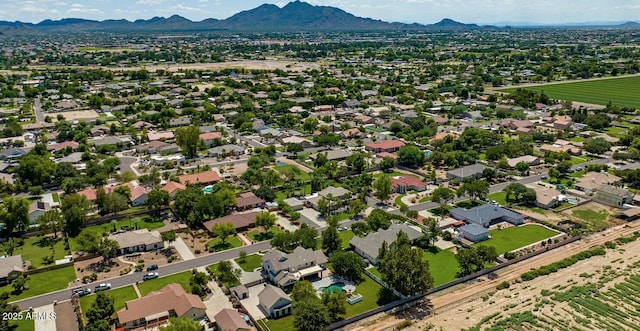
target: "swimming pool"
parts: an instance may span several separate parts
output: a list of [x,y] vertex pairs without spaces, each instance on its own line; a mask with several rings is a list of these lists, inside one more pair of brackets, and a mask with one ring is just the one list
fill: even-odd
[[345,284],[341,282],[336,282],[338,283],[334,283],[327,287],[322,287],[318,289],[319,291],[324,292],[328,292],[333,293],[337,292],[344,291],[343,288],[345,285]]
[[213,186],[211,185],[207,186],[202,189],[202,192],[206,194],[210,194],[212,191]]
[[283,167],[287,165],[287,163],[286,162],[278,161],[276,163],[276,167]]

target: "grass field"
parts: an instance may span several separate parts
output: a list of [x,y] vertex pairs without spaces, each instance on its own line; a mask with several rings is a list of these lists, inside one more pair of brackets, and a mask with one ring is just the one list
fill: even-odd
[[[127,286],[121,288],[105,291],[104,293],[114,298],[114,307],[116,311],[117,311],[125,307],[125,303],[128,301],[133,300],[138,298],[133,286]],[[96,293],[91,295],[80,298],[80,304],[82,308],[82,312],[86,314],[96,300]]]
[[13,255],[21,254],[24,261],[30,261],[33,267],[37,268],[42,267],[42,258],[44,257],[53,255],[55,260],[63,259],[65,255],[69,255],[71,253],[64,249],[64,239],[59,239],[54,242],[50,237],[31,237],[24,239],[24,244],[15,249]]
[[16,328],[12,330],[21,331],[30,331],[35,330],[35,323],[33,319],[24,319],[22,320],[11,320],[9,323],[10,326],[15,326]]
[[282,232],[282,230],[276,226],[273,226],[268,233],[265,233],[263,228],[261,228],[261,227],[248,233],[245,235],[255,242],[258,242],[272,239],[275,235]]
[[222,239],[216,238],[208,242],[207,245],[209,251],[213,251],[217,252],[226,250],[242,246],[242,243],[237,237],[233,236],[234,237],[229,237],[227,238],[225,243],[222,243]]
[[67,288],[70,282],[77,278],[73,266],[52,270],[35,274],[28,276],[26,283],[27,289],[18,295],[12,294],[13,288],[11,285],[6,285],[0,288],[0,293],[10,293],[9,301],[14,301],[55,291]]
[[498,203],[502,205],[507,205],[506,196],[506,192],[501,191],[491,194],[490,193],[487,197],[487,199],[491,200],[495,200]]
[[528,225],[524,226],[515,226],[502,229],[490,230],[491,239],[481,242],[475,245],[482,245],[495,247],[498,254],[502,254],[528,245],[557,235],[558,233],[554,231],[538,225]]
[[190,293],[191,285],[190,287],[191,271],[186,271],[184,272],[164,277],[162,277],[151,280],[141,282],[137,285],[140,292],[143,296],[147,295],[150,292],[159,290],[168,284],[175,283],[179,283],[184,288],[187,293]]
[[[614,105],[640,108],[640,98],[638,98],[637,93],[640,89],[640,77],[625,77],[621,78],[597,80],[559,84],[554,84],[538,86],[524,87],[525,89],[539,92],[542,91],[549,97],[553,99],[576,101],[595,104],[605,105],[610,102]],[[514,88],[499,90],[505,92],[514,92]]]
[[289,176],[295,179],[296,180],[308,181],[310,178],[309,174],[303,171],[303,170],[296,166],[288,164],[289,165],[279,166],[275,167],[275,171],[276,169],[281,175],[286,176],[284,177]]
[[247,255],[244,262],[242,263],[240,262],[240,258],[236,258],[235,261],[243,270],[247,272],[251,272],[255,270],[257,268],[261,266],[262,260],[262,256],[257,254],[253,254],[251,255]]
[[436,253],[425,250],[423,253],[423,258],[429,262],[429,268],[434,280],[434,287],[447,283],[455,279],[460,267],[454,253],[450,250],[440,250]]
[[592,224],[596,227],[602,227],[607,225],[605,221],[608,216],[608,212],[604,211],[597,212],[597,211],[586,209],[581,210],[573,210],[572,213],[575,216]]

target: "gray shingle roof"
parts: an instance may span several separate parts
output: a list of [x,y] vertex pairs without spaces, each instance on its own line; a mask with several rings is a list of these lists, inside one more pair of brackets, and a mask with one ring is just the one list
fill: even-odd
[[520,214],[507,209],[489,204],[478,206],[470,209],[458,208],[451,210],[451,213],[454,218],[479,224],[484,224],[500,218],[509,218],[519,220],[525,218]]
[[290,302],[291,300],[287,294],[281,289],[272,285],[267,284],[263,290],[258,294],[258,298],[260,303],[268,308],[272,307],[282,298]]
[[396,240],[398,233],[402,230],[408,237],[412,241],[422,236],[422,232],[406,223],[401,224],[393,224],[386,230],[381,229],[377,232],[369,234],[363,238],[355,236],[350,240],[350,244],[371,257],[377,257],[380,248],[383,242],[387,242],[389,244]]
[[462,226],[463,227],[459,227],[460,231],[468,233],[474,236],[482,235],[483,234],[488,233],[488,229],[487,229],[482,226],[473,223]]
[[447,175],[453,176],[461,178],[466,178],[477,175],[481,174],[484,169],[488,168],[490,168],[482,164],[474,164],[472,165],[471,165],[454,169],[447,172]]

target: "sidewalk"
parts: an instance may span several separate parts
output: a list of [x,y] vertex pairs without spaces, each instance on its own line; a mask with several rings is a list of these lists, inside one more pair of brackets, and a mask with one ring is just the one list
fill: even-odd
[[195,256],[191,251],[187,245],[182,238],[178,237],[177,237],[175,241],[171,245],[176,248],[181,257],[184,261],[191,260],[195,258]]
[[245,235],[241,233],[237,233],[238,238],[243,242],[243,245],[252,245],[253,243],[250,238],[246,237]]

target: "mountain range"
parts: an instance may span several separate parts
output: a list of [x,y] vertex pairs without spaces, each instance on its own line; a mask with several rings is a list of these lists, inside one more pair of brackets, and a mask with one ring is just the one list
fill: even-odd
[[[424,25],[415,23],[411,24],[385,21],[368,18],[357,17],[341,9],[328,6],[315,6],[305,2],[293,1],[281,8],[272,4],[264,4],[250,10],[240,12],[226,19],[222,20],[211,18],[200,21],[192,21],[176,14],[168,18],[160,17],[154,17],[147,20],[141,19],[133,21],[123,20],[108,20],[100,21],[77,18],[68,18],[60,20],[45,20],[36,24],[31,23],[0,21],[0,33],[7,34],[37,34],[63,32],[96,31],[111,32],[168,32],[191,31],[309,31],[330,30],[454,30],[492,28],[494,26],[482,26],[462,23],[449,19],[444,19],[437,23]],[[635,27],[640,25],[634,21],[613,26],[626,27]]]
[[200,21],[192,21],[176,14],[168,18],[160,17],[154,17],[147,20],[141,19],[133,21],[123,20],[108,20],[100,21],[77,18],[67,18],[59,20],[45,20],[36,24],[31,23],[0,21],[0,27],[6,31],[17,31],[37,33],[87,31],[124,32],[161,31],[165,32],[176,31],[214,31],[219,30],[242,31],[281,31],[304,30],[308,31],[327,30],[391,30],[414,29],[476,29],[481,27],[475,24],[466,24],[447,19],[434,24],[426,25],[419,24],[393,23],[367,18],[357,17],[341,9],[328,6],[316,6],[300,1],[293,1],[281,8],[272,4],[264,4],[250,10],[240,12],[226,19],[222,20],[211,18]]

